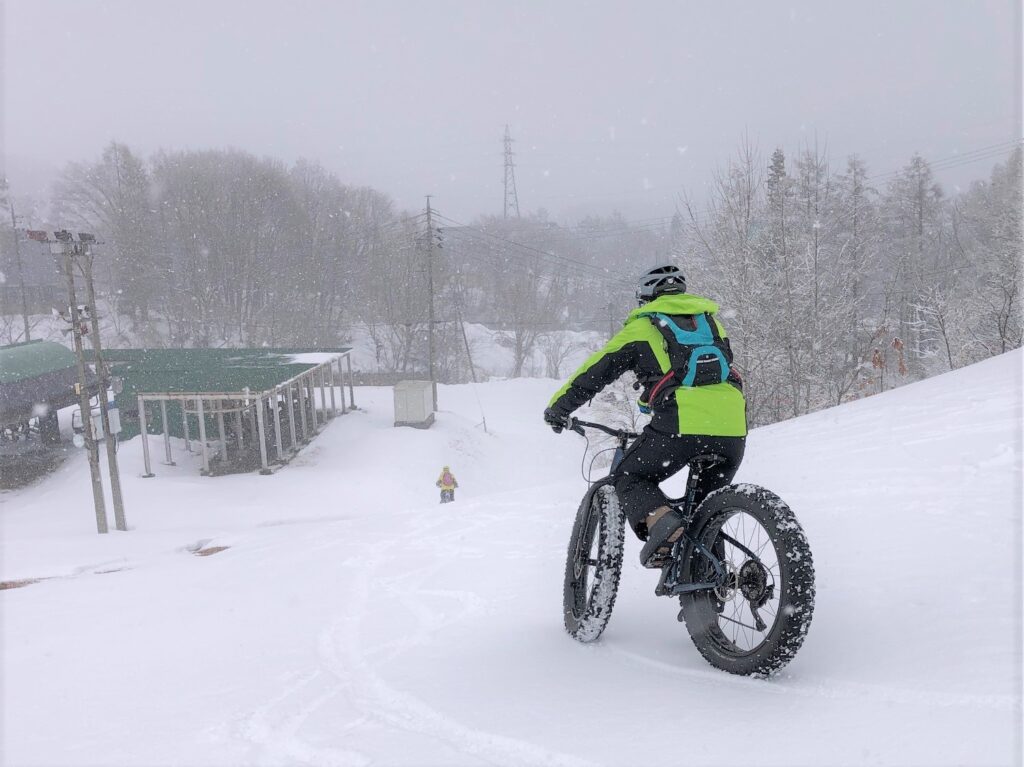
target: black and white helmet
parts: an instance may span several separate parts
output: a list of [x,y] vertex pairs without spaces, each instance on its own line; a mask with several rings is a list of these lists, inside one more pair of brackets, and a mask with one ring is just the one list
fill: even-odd
[[686,292],[686,285],[685,278],[681,271],[674,265],[666,265],[653,268],[644,273],[640,278],[636,292],[636,298],[641,304],[652,300],[660,295],[669,294],[681,294]]

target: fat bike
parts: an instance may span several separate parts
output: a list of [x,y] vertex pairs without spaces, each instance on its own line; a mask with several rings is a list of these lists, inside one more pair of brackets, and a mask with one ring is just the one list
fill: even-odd
[[[782,668],[797,654],[811,623],[815,592],[813,561],[808,542],[796,517],[783,500],[769,490],[750,484],[729,485],[711,493],[698,506],[694,499],[700,476],[724,460],[719,455],[697,455],[690,461],[686,495],[670,501],[686,518],[683,535],[675,542],[654,593],[679,600],[678,621],[683,622],[697,650],[712,666],[738,675],[769,676]],[[600,430],[617,440],[609,475],[591,483],[577,511],[568,548],[563,599],[565,629],[574,639],[586,643],[599,639],[611,616],[622,570],[625,520],[613,485],[628,445],[640,435],[572,418],[568,428],[585,436],[585,428]]]

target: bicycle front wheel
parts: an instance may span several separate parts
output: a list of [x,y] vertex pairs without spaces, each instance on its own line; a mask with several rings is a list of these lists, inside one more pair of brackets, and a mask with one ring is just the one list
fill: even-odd
[[566,631],[576,640],[584,643],[593,642],[602,634],[612,613],[622,568],[623,554],[624,519],[614,488],[606,483],[588,495],[577,514],[569,544],[565,573],[563,599],[564,620]]

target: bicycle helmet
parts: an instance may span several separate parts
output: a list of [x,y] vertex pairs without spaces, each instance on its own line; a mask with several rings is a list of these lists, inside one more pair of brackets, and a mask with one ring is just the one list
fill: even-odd
[[636,295],[637,300],[642,304],[652,300],[660,295],[669,294],[681,294],[686,292],[686,285],[685,278],[681,271],[674,265],[664,265],[649,270],[643,274],[639,280]]

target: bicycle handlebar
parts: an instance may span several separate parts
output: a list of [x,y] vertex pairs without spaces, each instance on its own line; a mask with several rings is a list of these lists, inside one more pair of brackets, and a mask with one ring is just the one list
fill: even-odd
[[582,435],[584,434],[583,427],[592,428],[603,432],[619,439],[635,439],[639,437],[639,434],[623,430],[619,430],[611,428],[602,424],[580,420],[575,418],[569,418],[568,428],[573,431]]

